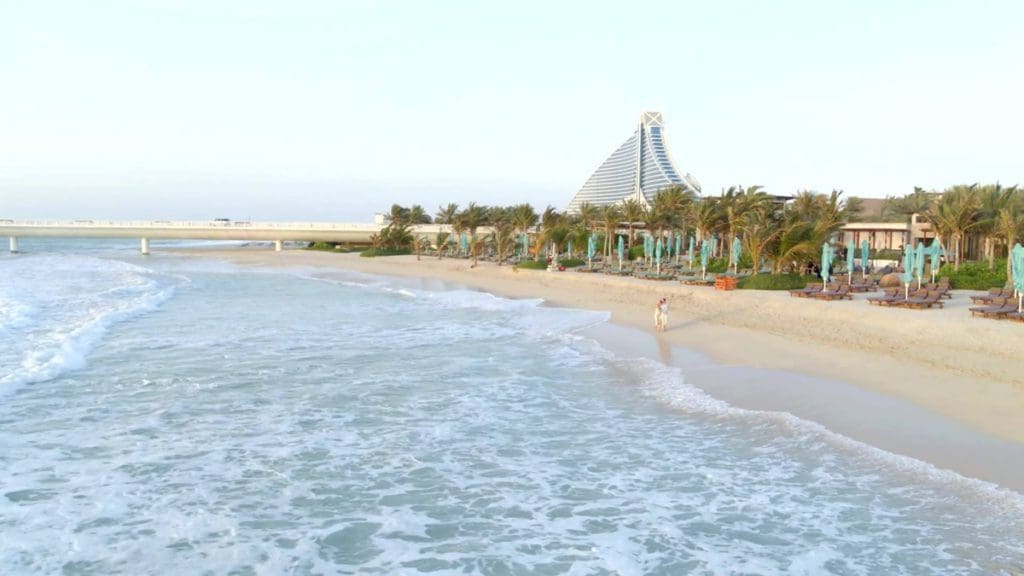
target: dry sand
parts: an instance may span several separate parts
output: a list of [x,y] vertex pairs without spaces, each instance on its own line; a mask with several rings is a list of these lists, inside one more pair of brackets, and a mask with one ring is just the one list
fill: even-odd
[[[541,298],[553,305],[609,311],[614,323],[640,330],[662,361],[672,362],[673,350],[695,350],[714,361],[713,367],[687,370],[687,380],[740,407],[785,411],[822,423],[830,429],[888,450],[912,456],[1024,492],[1024,356],[1024,324],[971,318],[969,292],[956,292],[943,310],[905,310],[871,306],[858,294],[853,301],[827,302],[791,298],[786,292],[746,291],[719,292],[711,288],[584,273],[523,270],[481,262],[475,269],[468,260],[407,256],[369,259],[354,255],[295,250],[276,253],[265,250],[201,250],[203,255],[227,259],[244,265],[333,267],[387,275],[435,279],[515,298]],[[668,332],[653,332],[653,308],[660,297],[670,298],[671,314]],[[777,372],[795,373],[800,377],[770,377]]]

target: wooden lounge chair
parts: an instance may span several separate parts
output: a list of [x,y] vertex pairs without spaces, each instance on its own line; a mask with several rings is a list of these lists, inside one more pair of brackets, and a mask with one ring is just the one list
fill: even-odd
[[789,290],[790,297],[800,297],[805,298],[813,294],[819,293],[823,291],[823,286],[815,283],[816,284],[808,284],[805,288],[801,289],[797,289]]
[[914,298],[908,299],[897,305],[904,307],[914,309],[922,309],[935,307],[944,308],[944,303],[940,301],[941,296],[939,292],[933,290],[922,293],[919,292]]
[[822,291],[809,295],[816,299],[832,301],[833,300],[848,299],[852,300],[852,296],[847,285],[840,284],[837,288],[833,290]]
[[987,294],[971,296],[972,302],[977,304],[990,303],[997,299],[1009,297],[1013,296],[1013,290],[1010,286],[1002,288],[993,288],[989,290]]
[[866,298],[870,304],[880,305],[887,305],[898,300],[903,300],[904,298],[903,290],[899,288],[884,288],[884,295]]
[[1010,298],[999,298],[994,301],[992,305],[986,306],[973,307],[969,309],[973,316],[982,315],[980,316],[992,318],[1011,313],[1016,311],[1016,303],[1012,302]]

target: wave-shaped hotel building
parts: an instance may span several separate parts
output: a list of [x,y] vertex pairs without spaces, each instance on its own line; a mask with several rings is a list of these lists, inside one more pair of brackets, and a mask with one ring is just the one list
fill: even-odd
[[633,198],[649,206],[658,190],[677,185],[695,193],[700,194],[700,184],[693,176],[678,169],[669,150],[665,139],[662,115],[658,112],[643,112],[633,135],[605,160],[583,185],[568,205],[568,212],[577,213],[581,204],[586,203],[597,206],[617,203]]

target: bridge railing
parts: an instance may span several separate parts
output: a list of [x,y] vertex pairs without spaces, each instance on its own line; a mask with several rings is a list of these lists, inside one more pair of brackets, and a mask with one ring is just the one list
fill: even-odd
[[0,227],[7,226],[70,228],[204,228],[227,229],[237,228],[256,229],[282,229],[305,230],[311,229],[344,230],[358,230],[379,231],[383,226],[370,223],[321,222],[264,222],[242,221],[177,221],[157,220],[135,221],[87,220],[20,220],[0,219]]

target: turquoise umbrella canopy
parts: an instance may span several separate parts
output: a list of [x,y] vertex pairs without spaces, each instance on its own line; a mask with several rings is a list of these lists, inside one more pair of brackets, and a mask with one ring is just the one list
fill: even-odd
[[1024,312],[1024,247],[1018,242],[1011,251],[1010,255],[1011,259],[1011,276],[1014,288],[1018,298],[1018,313]]
[[655,259],[659,266],[662,258],[663,250],[663,243],[661,238],[659,237],[656,242],[655,255]]
[[868,240],[864,239],[861,243],[861,264],[862,270],[866,271],[868,264],[870,252],[870,248]]
[[832,248],[826,241],[822,246],[820,275],[824,283],[827,283],[829,278],[829,269],[831,264]]
[[529,254],[529,237],[527,233],[523,233],[521,237],[522,252],[522,256],[525,257]]
[[460,250],[463,252],[468,252],[468,239],[466,235],[463,233],[460,237]]
[[621,236],[618,237],[617,254],[618,258],[621,268],[621,263],[624,258],[624,238]]
[[1012,279],[1015,290],[1019,293],[1024,292],[1024,247],[1018,242],[1012,250],[1011,254],[1012,260],[1011,264],[1012,272]]
[[742,245],[740,239],[735,236],[732,245],[731,256],[734,267],[738,269],[738,265],[741,254],[742,249]]
[[695,238],[690,235],[688,247],[689,260],[691,268],[695,255]]
[[846,261],[848,272],[851,278],[851,280],[856,262],[855,257],[855,246],[853,242],[849,242],[847,246],[846,253]]
[[933,280],[940,268],[941,264],[940,258],[943,253],[943,250],[941,244],[937,238],[931,246],[929,251],[930,259],[930,268]]
[[909,243],[904,246],[904,262],[903,260],[904,269],[902,277],[903,282],[909,289],[909,285],[913,279],[914,269],[914,260],[915,252],[913,247]]
[[702,269],[706,269],[709,259],[711,250],[711,246],[708,240],[703,240],[701,246],[701,251],[700,255],[701,265]]
[[678,263],[678,257],[681,253],[682,241],[682,233],[676,235],[675,240],[675,253]]
[[568,240],[567,248],[567,252],[570,258],[572,257],[574,245],[572,239]]
[[926,255],[926,250],[922,242],[919,241],[915,253],[915,258],[914,262],[915,268],[915,276],[918,280],[919,288],[923,277]]

